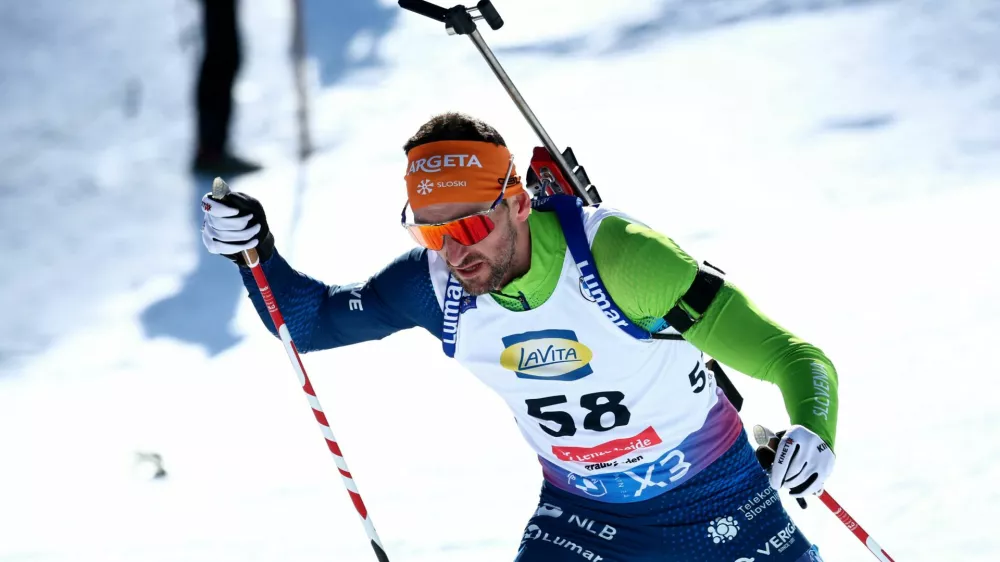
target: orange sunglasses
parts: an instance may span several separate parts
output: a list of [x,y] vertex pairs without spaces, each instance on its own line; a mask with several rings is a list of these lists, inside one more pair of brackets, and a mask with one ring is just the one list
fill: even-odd
[[513,154],[502,186],[500,194],[488,209],[462,217],[439,223],[411,223],[406,221],[406,213],[409,206],[409,200],[404,206],[401,216],[401,224],[410,234],[416,243],[431,250],[440,250],[444,245],[444,241],[446,236],[451,238],[461,245],[468,246],[481,242],[495,229],[495,223],[488,217],[503,201],[514,165]]

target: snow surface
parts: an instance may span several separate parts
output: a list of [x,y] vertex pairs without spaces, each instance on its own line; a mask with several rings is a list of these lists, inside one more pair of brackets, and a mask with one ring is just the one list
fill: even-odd
[[[1000,227],[1000,6],[996,2],[725,0],[711,2],[496,0],[507,26],[483,34],[558,145],[572,145],[606,200],[669,234],[693,255],[720,265],[767,313],[830,354],[842,376],[838,464],[827,488],[899,562],[1000,558],[997,419],[995,362],[984,356],[1000,333]],[[188,175],[198,15],[195,2],[155,0],[136,2],[35,0],[0,5],[0,239],[5,240],[0,281],[0,562],[373,560],[370,548],[279,343],[263,330],[230,263],[203,252],[198,201],[211,180]],[[467,39],[447,36],[438,25],[383,0],[305,1],[311,69],[311,126],[319,151],[304,165],[295,161],[295,101],[289,52],[290,1],[262,0],[241,3],[246,52],[238,92],[236,146],[268,164],[263,172],[230,183],[264,201],[279,247],[299,269],[333,284],[361,281],[411,245],[394,220],[404,200],[402,143],[432,114],[457,108],[498,126],[525,167],[536,138]],[[355,347],[306,355],[304,361],[392,561],[511,560],[538,495],[540,471],[500,400],[443,355],[433,337],[415,330]],[[858,541],[817,502],[804,512],[786,498],[785,505],[829,561],[872,559]],[[743,419],[780,428],[787,422],[776,387],[735,375],[747,400]],[[170,477],[152,481],[136,453],[161,453]]]

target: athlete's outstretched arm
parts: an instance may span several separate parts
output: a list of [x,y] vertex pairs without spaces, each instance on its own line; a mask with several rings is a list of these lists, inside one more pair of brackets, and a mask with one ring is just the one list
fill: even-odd
[[[834,444],[838,409],[837,394],[838,378],[833,364],[819,348],[797,337],[761,312],[740,289],[727,281],[699,321],[684,333],[684,338],[720,362],[752,377],[774,383],[779,387],[791,422],[812,430],[832,448]],[[690,286],[698,271],[698,263],[667,237],[641,225],[613,215],[602,220],[592,245],[595,262],[612,298],[633,321],[652,331],[657,331],[666,324],[661,318],[674,307]]]
[[[365,282],[345,285],[329,285],[294,270],[277,251],[261,265],[297,348],[303,353],[380,339],[401,330],[421,326],[437,337],[441,331],[442,315],[429,275],[426,250],[414,249],[398,258]],[[249,296],[264,324],[273,334],[277,334],[249,268],[240,266],[240,272]]]

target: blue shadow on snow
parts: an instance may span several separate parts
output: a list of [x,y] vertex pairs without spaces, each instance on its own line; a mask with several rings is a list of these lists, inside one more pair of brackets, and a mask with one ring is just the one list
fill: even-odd
[[894,115],[886,113],[875,113],[868,114],[831,118],[825,121],[822,126],[823,129],[833,131],[872,131],[889,127],[894,123],[896,119]]
[[[383,6],[376,0],[352,0],[345,2],[325,0],[302,0],[303,24],[307,53],[318,62],[321,85],[326,86],[336,83],[350,71],[365,68],[377,67],[379,63],[375,54],[375,47],[380,39],[389,31],[403,10],[395,5]],[[352,53],[351,44],[355,45]]]
[[[148,338],[167,337],[202,346],[210,355],[216,355],[238,344],[241,338],[232,331],[232,323],[241,301],[247,295],[235,265],[223,257],[209,254],[202,245],[200,234],[203,217],[200,202],[203,195],[211,190],[212,177],[192,176],[189,203],[191,207],[190,224],[199,234],[195,242],[197,259],[196,267],[184,278],[181,291],[151,305],[141,315],[141,321]],[[390,29],[402,10],[396,6],[381,6],[377,0],[352,0],[348,2],[333,2],[326,0],[303,0],[303,23],[308,56],[319,65],[321,86],[327,87],[337,83],[353,70],[378,67],[380,63],[375,55],[377,43]],[[253,30],[244,28],[245,41],[251,41]],[[295,189],[296,197],[301,197],[301,189]],[[299,175],[304,175],[300,166]]]
[[200,234],[203,217],[200,201],[204,194],[211,191],[213,177],[193,176],[191,183],[191,224],[197,228],[197,262],[195,267],[184,279],[181,291],[151,305],[141,315],[141,321],[148,338],[167,337],[202,346],[209,354],[214,356],[239,343],[241,338],[232,332],[231,325],[240,301],[246,293],[241,282],[236,265],[226,258],[208,253],[202,244]]

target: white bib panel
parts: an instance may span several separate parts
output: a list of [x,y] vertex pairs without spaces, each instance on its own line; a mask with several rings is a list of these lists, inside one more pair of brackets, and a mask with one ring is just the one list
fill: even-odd
[[[562,489],[611,503],[644,500],[675,487],[721,456],[743,429],[735,409],[717,388],[713,375],[705,366],[701,351],[684,340],[641,340],[623,331],[601,305],[605,299],[603,285],[583,278],[573,256],[567,250],[558,284],[549,299],[538,308],[516,312],[503,308],[488,296],[462,298],[461,312],[445,310],[445,333],[448,338],[452,317],[458,317],[454,357],[507,402],[524,437],[540,457],[546,479]],[[462,291],[437,256],[429,252],[431,273],[444,308],[446,291]]]

